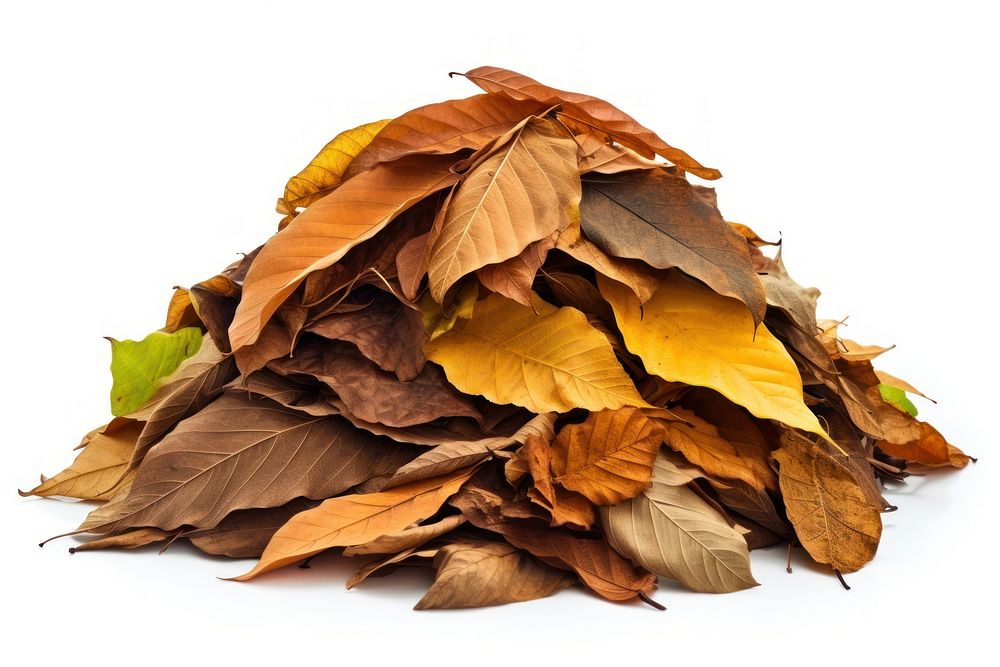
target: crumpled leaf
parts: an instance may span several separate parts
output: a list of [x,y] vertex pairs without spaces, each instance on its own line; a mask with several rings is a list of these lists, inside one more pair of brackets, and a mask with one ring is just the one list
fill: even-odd
[[487,92],[498,92],[519,100],[535,100],[549,106],[561,105],[560,119],[576,127],[585,128],[599,135],[605,135],[634,150],[645,157],[652,158],[655,152],[686,171],[705,179],[718,179],[721,175],[718,170],[704,167],[682,150],[670,146],[649,129],[641,125],[631,117],[607,102],[591,96],[554,89],[539,83],[531,78],[500,68],[487,66],[470,70],[463,75]]
[[295,222],[268,240],[252,264],[244,282],[242,297],[229,333],[233,351],[256,341],[267,322],[283,301],[310,273],[334,264],[353,247],[377,234],[399,214],[422,199],[453,184],[458,178],[450,169],[451,159],[443,158],[435,161],[399,162],[374,168],[350,179],[332,193],[321,199],[296,218]]

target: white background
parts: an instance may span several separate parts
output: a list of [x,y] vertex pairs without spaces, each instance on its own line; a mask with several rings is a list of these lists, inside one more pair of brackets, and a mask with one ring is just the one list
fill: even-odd
[[[246,664],[431,662],[677,664],[682,660],[866,664],[882,657],[916,664],[969,658],[995,640],[997,468],[995,425],[998,130],[996,21],[983,3],[836,3],[824,11],[810,4],[615,2],[602,3],[409,3],[401,10],[382,3],[8,2],[0,13],[0,146],[3,397],[3,655],[47,665],[69,658],[75,663]],[[39,539],[75,527],[87,508],[55,501],[21,500],[14,492],[67,465],[81,434],[107,419],[108,349],[102,335],[137,338],[160,326],[172,286],[203,280],[272,233],[279,218],[272,208],[286,181],[336,132],[416,106],[478,92],[470,83],[445,74],[486,64],[516,69],[551,85],[607,98],[726,177],[717,184],[722,212],[770,237],[783,233],[787,264],[796,280],[822,288],[821,315],[850,318],[846,334],[863,342],[899,345],[881,363],[936,398],[940,405],[918,402],[923,415],[982,462],[964,471],[925,479],[887,495],[901,510],[885,516],[884,542],[874,563],[850,577],[851,592],[797,555],[794,575],[784,573],[782,548],[752,555],[759,589],[723,596],[689,594],[667,586],[656,596],[670,611],[610,604],[575,589],[536,603],[465,612],[411,612],[430,576],[404,573],[346,592],[341,585],[351,567],[332,558],[244,585],[217,580],[246,570],[248,563],[209,559],[179,545],[168,552],[66,554],[71,538],[37,549]]]

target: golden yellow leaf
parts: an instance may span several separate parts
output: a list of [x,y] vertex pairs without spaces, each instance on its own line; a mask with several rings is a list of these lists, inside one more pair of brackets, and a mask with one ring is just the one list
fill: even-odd
[[627,348],[642,359],[648,371],[668,380],[714,389],[759,418],[779,421],[789,426],[828,437],[819,422],[803,401],[802,381],[795,364],[780,341],[762,324],[755,330],[752,316],[738,300],[724,297],[674,272],[643,307],[632,291],[620,283],[598,276],[600,290],[612,305]]
[[340,185],[347,168],[355,156],[362,151],[391,120],[387,119],[365,124],[338,134],[316,155],[304,169],[290,179],[285,187],[284,194],[279,206],[292,212],[297,208],[307,207]]
[[256,566],[246,574],[233,578],[242,582],[264,573],[307,558],[332,547],[364,544],[384,535],[400,531],[414,523],[435,514],[449,497],[454,494],[475,471],[474,467],[461,470],[445,476],[418,481],[379,493],[350,495],[331,498],[315,508],[295,515],[274,534]]
[[629,406],[648,407],[617,360],[606,337],[588,323],[584,314],[572,308],[557,308],[536,297],[533,309],[496,294],[476,303],[475,317],[457,322],[452,330],[425,345],[427,358],[441,365],[451,383],[465,393],[482,395],[496,404],[514,403],[536,413],[567,412],[575,407],[594,411]]
[[430,238],[428,270],[430,291],[437,302],[442,304],[448,289],[464,276],[491,264],[496,264],[517,256],[529,245],[565,228],[579,220],[581,185],[577,168],[576,143],[566,130],[552,120],[530,117],[498,141],[499,148],[481,158],[458,187],[446,212],[442,227]]

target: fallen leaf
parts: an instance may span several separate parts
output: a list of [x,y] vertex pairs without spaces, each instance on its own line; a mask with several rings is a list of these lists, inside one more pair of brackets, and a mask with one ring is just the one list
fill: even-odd
[[578,407],[591,410],[614,409],[630,405],[647,407],[629,378],[621,367],[604,335],[589,325],[584,314],[571,308],[556,308],[536,298],[534,310],[498,295],[492,295],[476,304],[475,318],[458,322],[452,330],[427,344],[425,351],[429,359],[442,366],[450,382],[466,393],[480,394],[497,404],[514,403],[537,413],[564,412]]
[[233,578],[240,581],[248,580],[264,573],[307,558],[329,548],[364,544],[384,535],[399,531],[418,520],[435,514],[449,497],[453,495],[474,472],[476,468],[469,468],[440,477],[420,481],[378,493],[343,496],[327,500],[314,509],[299,513],[275,533],[256,566],[246,574]]
[[659,457],[653,466],[652,485],[634,498],[613,506],[601,508],[601,521],[610,544],[619,552],[655,574],[676,580],[693,591],[721,593],[739,591],[758,585],[751,573],[746,540],[720,514],[687,486],[670,484],[664,475],[675,475],[667,459]]
[[428,277],[431,294],[437,303],[443,303],[448,290],[462,277],[488,265],[499,263],[517,256],[531,244],[560,231],[579,219],[580,187],[576,158],[576,144],[566,130],[551,120],[531,117],[502,138],[500,146],[478,160],[456,190],[447,209],[440,231],[432,236],[428,244]]
[[415,606],[417,610],[481,607],[533,600],[547,597],[571,585],[574,579],[565,572],[542,563],[528,553],[509,544],[493,542],[462,542],[443,546],[435,557],[436,577],[433,585]]
[[648,371],[665,379],[713,389],[759,418],[779,421],[790,426],[827,437],[816,418],[803,402],[801,379],[795,365],[780,342],[762,325],[755,328],[749,313],[735,300],[723,297],[676,274],[672,274],[643,308],[628,288],[614,281],[599,279],[600,292],[611,302],[627,348],[642,359]]
[[724,220],[716,208],[706,203],[683,177],[662,170],[640,171],[608,176],[588,175],[584,180],[584,189],[580,209],[581,229],[586,236],[610,255],[640,260],[653,267],[661,269],[676,268],[701,281],[720,294],[738,299],[747,306],[755,324],[763,320],[766,308],[765,291],[750,260],[745,241]]
[[779,466],[779,483],[788,516],[803,547],[816,562],[827,564],[843,574],[857,571],[874,557],[882,532],[882,526],[879,510],[870,504],[846,467],[837,462],[833,456],[822,451],[819,446],[800,439],[785,439],[773,455]]
[[141,341],[126,340],[120,341],[110,338],[112,356],[111,365],[113,384],[111,391],[111,411],[114,416],[124,416],[139,408],[155,393],[165,377],[173,373],[184,360],[197,352],[202,342],[201,330],[190,326],[170,334],[158,331],[151,333]]

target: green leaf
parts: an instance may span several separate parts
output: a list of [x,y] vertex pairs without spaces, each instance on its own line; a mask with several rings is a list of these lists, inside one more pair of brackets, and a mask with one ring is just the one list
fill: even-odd
[[878,386],[882,398],[888,403],[900,410],[909,414],[915,418],[919,412],[916,407],[909,399],[904,390],[885,383],[880,383]]
[[129,340],[119,341],[108,337],[112,347],[111,370],[113,381],[110,397],[112,415],[119,416],[130,414],[144,404],[155,392],[165,378],[173,373],[184,360],[194,355],[200,348],[202,341],[202,331],[196,327],[187,327],[172,333],[160,331],[153,332],[140,341]]

